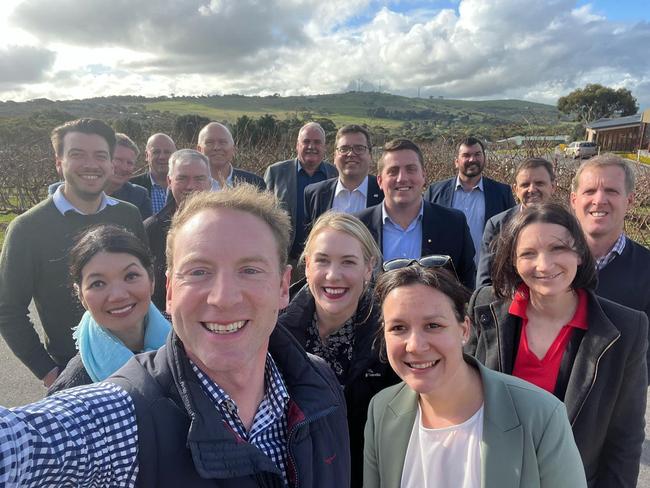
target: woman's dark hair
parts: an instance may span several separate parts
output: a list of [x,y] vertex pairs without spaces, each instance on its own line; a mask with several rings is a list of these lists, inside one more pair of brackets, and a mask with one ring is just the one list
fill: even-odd
[[[380,307],[383,307],[384,301],[389,293],[400,287],[416,285],[423,285],[439,291],[451,300],[456,318],[460,323],[466,318],[467,304],[471,295],[470,290],[460,283],[451,272],[443,268],[428,268],[415,264],[405,267],[385,272],[379,276],[375,288],[375,296]],[[382,313],[381,322],[382,326],[378,330],[377,337],[380,347],[380,355],[384,360],[385,352],[384,326]]]
[[147,272],[150,279],[154,280],[153,267],[153,260],[147,247],[142,241],[131,232],[120,226],[107,224],[91,227],[79,235],[75,244],[70,253],[70,277],[73,284],[80,286],[83,268],[95,255],[101,252],[114,253],[124,253],[132,255],[138,259]]
[[529,206],[513,216],[499,234],[496,244],[496,253],[492,268],[492,281],[494,290],[497,297],[506,298],[512,297],[522,281],[516,269],[516,247],[519,236],[523,229],[532,223],[544,223],[561,225],[568,231],[573,243],[568,243],[580,259],[576,274],[571,286],[574,289],[584,288],[594,290],[597,284],[597,274],[594,259],[590,251],[582,230],[574,216],[562,205],[554,203],[546,203],[538,205]]

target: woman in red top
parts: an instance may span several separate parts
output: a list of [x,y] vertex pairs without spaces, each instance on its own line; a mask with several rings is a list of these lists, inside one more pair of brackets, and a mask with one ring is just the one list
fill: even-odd
[[[475,324],[466,351],[490,368],[520,377],[551,392],[564,401],[590,487],[635,487],[644,437],[644,418],[647,386],[646,351],[648,343],[648,320],[644,313],[627,308],[596,296],[593,292],[597,279],[594,261],[578,223],[564,207],[555,203],[528,207],[512,218],[498,238],[493,273],[493,285],[477,290],[470,301],[469,314]],[[598,217],[607,218],[607,212],[601,212]],[[649,270],[630,270],[631,274]]]

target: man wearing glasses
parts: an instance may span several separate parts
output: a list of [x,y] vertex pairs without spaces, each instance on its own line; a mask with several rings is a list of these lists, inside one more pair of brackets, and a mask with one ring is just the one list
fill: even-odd
[[406,139],[397,139],[384,144],[382,155],[378,162],[378,184],[385,194],[385,198],[382,203],[361,211],[357,216],[368,228],[381,249],[385,261],[398,258],[413,259],[436,254],[450,256],[456,269],[459,280],[470,289],[474,287],[476,269],[474,262],[474,246],[464,214],[458,210],[444,207],[423,199],[422,191],[426,181],[425,177],[422,152],[416,144]]
[[304,202],[305,208],[305,219],[307,230],[323,212],[331,209],[335,211],[349,213],[356,213],[368,207],[381,203],[384,197],[383,192],[378,186],[376,176],[368,174],[370,165],[372,161],[372,145],[369,132],[363,127],[355,124],[341,126],[336,135],[336,142],[334,163],[339,173],[338,177],[310,185],[305,190]]

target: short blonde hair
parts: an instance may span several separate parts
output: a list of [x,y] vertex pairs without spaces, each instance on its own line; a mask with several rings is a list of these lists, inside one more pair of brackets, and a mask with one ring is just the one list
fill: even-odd
[[166,243],[166,255],[167,267],[169,271],[173,270],[173,255],[174,243],[176,236],[182,227],[194,216],[204,210],[230,209],[248,213],[264,221],[270,228],[275,238],[277,246],[279,269],[283,271],[287,263],[288,251],[291,228],[290,218],[286,211],[280,207],[274,194],[267,191],[260,191],[253,185],[242,183],[233,188],[225,188],[217,192],[197,192],[189,196],[176,212],[172,220]]
[[317,219],[310,232],[305,243],[304,249],[300,257],[300,263],[304,263],[306,256],[310,255],[310,250],[317,235],[327,229],[333,229],[344,233],[358,240],[361,246],[363,256],[365,264],[371,264],[376,265],[381,262],[381,252],[377,244],[367,228],[359,219],[350,214],[340,212],[328,211],[323,214]]

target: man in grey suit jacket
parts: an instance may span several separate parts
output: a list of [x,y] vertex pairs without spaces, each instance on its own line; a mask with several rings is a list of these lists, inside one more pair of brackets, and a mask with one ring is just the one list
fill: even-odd
[[231,187],[240,182],[244,182],[252,184],[262,191],[266,189],[266,185],[261,177],[253,173],[233,167],[232,163],[236,150],[232,134],[226,126],[217,122],[210,122],[199,131],[198,139],[197,150],[209,158],[212,177],[212,190],[218,190],[222,188],[224,184]]
[[480,257],[477,269],[476,288],[491,284],[491,269],[496,249],[496,244],[495,240],[512,216],[516,215],[521,209],[533,204],[545,203],[551,200],[556,188],[556,183],[553,165],[544,158],[528,158],[518,164],[515,170],[515,182],[513,186],[513,190],[520,204],[491,217],[486,223],[481,243]]
[[283,207],[288,211],[292,222],[293,231],[289,253],[290,264],[295,265],[304,245],[304,240],[306,236],[304,224],[304,190],[308,184],[314,183],[338,176],[337,168],[323,160],[325,149],[325,132],[319,123],[311,122],[306,124],[299,130],[296,148],[297,158],[275,163],[266,168],[264,179],[267,189],[274,193]]
[[480,245],[483,232],[487,220],[496,214],[515,206],[515,202],[509,186],[486,177],[482,175],[486,162],[486,158],[484,145],[478,138],[468,137],[459,144],[456,158],[454,164],[458,172],[457,176],[446,180],[432,183],[425,193],[425,199],[438,204],[460,210],[465,214],[475,247],[475,260],[477,263],[480,256]]
[[339,178],[334,178],[307,186],[304,194],[305,216],[305,225],[308,230],[320,215],[330,209],[341,212],[350,213],[355,213],[367,208],[381,203],[384,197],[383,191],[378,186],[376,176],[368,174],[372,159],[372,144],[370,134],[364,127],[354,124],[342,126],[338,131],[336,137],[334,163],[339,173]]

